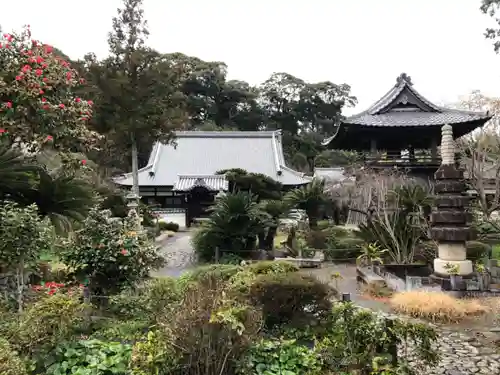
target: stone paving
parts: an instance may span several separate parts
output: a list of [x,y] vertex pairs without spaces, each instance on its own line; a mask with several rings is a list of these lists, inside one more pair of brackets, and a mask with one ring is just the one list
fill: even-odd
[[162,241],[160,252],[166,258],[167,264],[164,268],[158,270],[152,273],[152,276],[157,277],[177,277],[193,266],[195,256],[193,248],[191,244],[191,232],[178,232],[175,236],[166,240]]
[[[433,325],[437,331],[439,336],[436,343],[441,355],[441,361],[437,366],[431,369],[426,369],[416,373],[424,375],[464,375],[477,374],[500,375],[500,327],[486,327],[470,329],[459,326],[443,326]],[[337,284],[340,293],[350,293],[352,301],[357,305],[368,308],[390,317],[402,317],[391,314],[389,306],[384,302],[365,299],[360,295],[356,278],[356,267],[352,265],[326,265],[320,269],[301,270],[317,277],[321,280],[331,283],[331,274],[338,272],[342,277]],[[411,346],[399,348],[400,357],[406,357],[412,365],[417,365],[412,354]]]

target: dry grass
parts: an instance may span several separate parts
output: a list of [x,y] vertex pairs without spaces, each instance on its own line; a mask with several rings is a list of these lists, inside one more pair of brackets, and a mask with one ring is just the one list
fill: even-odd
[[394,294],[393,290],[392,290],[386,286],[382,286],[375,284],[371,283],[373,284],[366,284],[362,286],[361,291],[364,296],[374,299],[387,300]]
[[395,311],[415,317],[429,320],[434,322],[449,323],[457,323],[469,318],[479,316],[485,314],[490,311],[490,307],[477,300],[467,299],[458,299],[442,292],[413,291],[397,293],[390,299],[390,305]]

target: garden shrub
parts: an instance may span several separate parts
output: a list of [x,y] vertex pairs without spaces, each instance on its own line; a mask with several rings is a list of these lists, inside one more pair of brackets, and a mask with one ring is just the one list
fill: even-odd
[[151,322],[146,320],[141,320],[140,318],[130,319],[126,320],[122,318],[114,319],[101,319],[98,325],[94,327],[94,331],[90,337],[92,339],[96,339],[104,341],[115,341],[131,343],[144,339],[145,332],[146,334],[151,326]]
[[296,265],[290,262],[284,261],[261,261],[252,263],[245,268],[249,271],[257,275],[268,274],[280,274],[285,273],[296,272],[300,269]]
[[[393,326],[389,332],[387,328],[387,320],[382,316],[366,309],[361,309],[350,303],[336,303],[322,326],[321,334],[316,335],[314,348],[316,352],[323,360],[323,373],[359,374],[360,373],[379,374],[379,372],[372,372],[374,359],[390,354],[389,348],[391,344],[413,345],[411,355],[415,358],[424,366],[431,366],[436,364],[439,358],[436,349],[437,334],[435,330],[426,324],[417,323],[396,319],[392,320]],[[399,364],[405,366],[404,358],[399,358]],[[391,373],[400,373],[392,369]]]
[[166,313],[182,300],[183,296],[182,284],[177,279],[168,277],[156,278],[148,280],[138,287],[125,290],[109,299],[108,310],[113,316],[120,317],[127,319],[154,321],[157,315]]
[[467,259],[468,259],[474,262],[481,260],[487,257],[491,254],[491,246],[482,242],[478,241],[469,241],[466,243]]
[[305,238],[307,246],[312,249],[317,249],[321,250],[327,248],[328,237],[328,233],[324,231],[316,230],[312,230],[307,232]]
[[158,224],[159,227],[161,231],[167,231],[178,232],[179,228],[179,224],[172,222],[159,221]]
[[75,343],[64,344],[59,346],[55,352],[53,359],[53,364],[47,369],[47,374],[67,375],[80,374],[105,375],[111,374],[124,375],[128,374],[128,365],[130,361],[132,349],[131,345],[114,342],[106,342],[98,340],[83,340]]
[[320,375],[324,373],[322,367],[321,359],[314,350],[298,343],[293,339],[289,340],[279,339],[268,340],[264,339],[252,346],[246,355],[240,363],[239,374],[244,375],[264,374],[269,375],[291,374],[312,375]]
[[225,264],[238,265],[244,260],[242,257],[236,254],[232,253],[224,253],[219,259],[219,263],[221,264]]
[[4,339],[0,337],[0,375],[27,375],[26,367],[23,361],[19,357],[17,352],[13,350],[10,344]]
[[29,356],[33,359],[43,359],[44,354],[48,353],[60,343],[64,341],[69,340],[76,334],[83,331],[84,325],[84,312],[85,306],[79,299],[80,295],[59,292],[55,294],[46,296],[26,308],[18,318],[18,324],[14,326],[15,330],[11,333],[11,342],[21,354]]
[[330,224],[328,220],[319,220],[317,224],[317,229],[321,231],[322,230],[326,229],[330,227]]
[[353,237],[347,237],[343,238],[335,239],[330,239],[328,248],[324,250],[325,259],[328,260],[351,261],[355,261],[359,256],[362,252],[362,247],[365,243],[365,241],[361,239]]
[[227,281],[233,276],[237,273],[243,270],[243,267],[238,265],[222,264],[212,264],[198,267],[182,276],[180,278],[185,278],[191,281],[201,282],[213,279],[224,281]]
[[266,325],[269,328],[275,325],[292,324],[307,324],[328,314],[332,306],[331,297],[337,293],[331,287],[312,276],[295,273],[262,275],[256,278],[250,287],[250,300],[255,304],[262,307],[263,311],[263,318]]
[[92,294],[103,296],[110,296],[118,293],[125,288],[133,286],[139,281],[148,277],[151,270],[158,268],[164,263],[164,259],[159,255],[154,242],[150,241],[144,233],[136,231],[137,224],[135,217],[128,217],[123,220],[110,217],[110,211],[101,211],[98,207],[94,207],[84,222],[81,230],[77,232],[66,244],[61,254],[62,261],[74,270],[76,277],[81,281],[88,280],[88,285]]
[[[256,339],[261,323],[260,313],[251,306],[240,305],[228,300],[224,283],[205,284],[199,283],[190,285],[187,291],[182,304],[160,322],[158,331],[151,334],[151,342],[146,352],[144,344],[137,344],[143,350],[133,355],[132,365],[136,374],[147,374],[156,373],[174,375],[195,374],[218,375],[231,375],[235,373],[236,362]],[[170,353],[164,358],[160,358],[156,365],[147,360],[147,353],[163,353]],[[154,341],[154,337],[162,338]],[[172,349],[176,352],[172,356]]]
[[394,294],[390,300],[391,306],[395,311],[409,315],[413,317],[427,319],[434,322],[457,323],[470,317],[480,315],[488,312],[488,308],[475,300],[457,299],[443,292],[410,291],[408,292],[402,292]]

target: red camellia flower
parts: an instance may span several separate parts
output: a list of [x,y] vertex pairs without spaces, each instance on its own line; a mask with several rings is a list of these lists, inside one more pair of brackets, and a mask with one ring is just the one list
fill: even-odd
[[66,79],[69,80],[72,78],[72,74],[69,70],[67,73],[66,71]]
[[6,102],[5,104],[7,108],[12,108],[12,102],[8,101],[10,102]]
[[50,106],[47,104],[46,103],[43,107],[44,110],[50,109]]
[[77,97],[76,99],[75,97],[75,102],[80,103],[81,102],[81,98]]
[[53,139],[54,138],[50,135],[49,134],[46,138],[46,141],[52,141]]
[[43,89],[42,91],[41,89],[39,92],[40,95],[43,95],[44,93]]
[[40,64],[45,60],[40,56],[39,55],[36,59],[36,61],[39,65]]
[[46,82],[44,83],[48,82],[48,78],[44,77],[43,80],[43,82]]
[[46,102],[46,98],[42,98],[41,100],[42,102]]
[[17,81],[22,80],[23,77],[21,75],[17,75],[19,76],[15,76],[17,77],[15,78]]
[[92,100],[88,100],[87,103],[88,105],[92,106],[93,105],[93,101]]
[[32,68],[28,65],[24,65],[22,69],[22,72],[25,73],[29,72],[31,69]]
[[1,128],[0,129],[0,134],[2,134],[6,132],[5,129]]
[[45,52],[47,53],[51,53],[53,51],[53,47],[49,45],[45,45],[44,48],[45,48]]
[[40,69],[36,69],[36,75],[39,76],[43,74],[43,71]]
[[32,40],[32,46],[35,47],[37,46],[38,42],[36,40]]
[[125,256],[129,254],[128,253],[126,249],[122,249],[120,252],[121,254]]
[[81,161],[82,165],[86,165],[87,163],[88,162],[84,159]]
[[65,106],[62,102],[60,105],[59,103],[59,108],[64,109],[65,107]]

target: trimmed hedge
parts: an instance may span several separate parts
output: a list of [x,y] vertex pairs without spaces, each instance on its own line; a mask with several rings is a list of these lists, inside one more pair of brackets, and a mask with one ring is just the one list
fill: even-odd
[[338,293],[326,284],[319,281],[315,277],[298,273],[283,273],[277,274],[261,275],[255,279],[250,287],[250,300],[255,304],[262,307],[264,322],[267,328],[272,328],[278,325],[290,324],[295,325],[308,324],[325,316],[331,311],[332,305],[331,298]]

